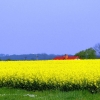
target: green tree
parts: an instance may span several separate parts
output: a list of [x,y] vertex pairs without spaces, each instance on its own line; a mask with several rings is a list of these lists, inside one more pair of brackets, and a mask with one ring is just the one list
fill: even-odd
[[79,58],[84,59],[85,59],[85,51],[83,50],[75,54],[75,56],[79,56]]
[[86,54],[88,59],[95,59],[96,57],[96,51],[92,48],[87,49],[85,50],[85,54]]
[[96,57],[96,52],[93,48],[89,48],[85,50],[83,50],[75,54],[75,56],[78,56],[82,59],[95,59]]

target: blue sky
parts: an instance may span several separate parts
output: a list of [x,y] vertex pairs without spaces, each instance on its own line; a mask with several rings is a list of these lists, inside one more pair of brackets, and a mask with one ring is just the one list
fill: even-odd
[[100,43],[100,0],[0,0],[0,53],[9,54],[22,54],[37,53],[58,54],[74,54],[80,51],[94,46],[95,44]]

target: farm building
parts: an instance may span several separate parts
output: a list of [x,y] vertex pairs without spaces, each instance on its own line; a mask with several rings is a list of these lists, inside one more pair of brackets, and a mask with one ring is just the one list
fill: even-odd
[[55,60],[69,60],[80,59],[78,56],[69,56],[65,54],[64,56],[58,56],[53,59]]

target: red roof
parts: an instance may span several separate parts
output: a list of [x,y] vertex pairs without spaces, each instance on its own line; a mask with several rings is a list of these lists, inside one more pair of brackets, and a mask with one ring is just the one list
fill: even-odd
[[[58,56],[53,59],[55,60],[64,60],[65,58],[65,56]],[[68,56],[68,58],[66,60],[79,59],[79,57],[77,56]]]
[[66,58],[63,56],[58,56],[53,59],[55,60],[62,60]]

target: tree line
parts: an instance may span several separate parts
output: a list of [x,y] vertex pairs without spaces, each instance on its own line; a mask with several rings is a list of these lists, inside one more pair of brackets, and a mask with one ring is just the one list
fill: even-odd
[[100,55],[100,43],[97,44],[93,47],[87,48],[89,49],[82,50],[75,54],[75,56],[78,56],[82,59],[95,59],[99,57]]
[[[14,55],[8,56],[10,55],[3,56],[5,55],[1,54],[0,59],[0,61],[4,60],[8,61],[13,60],[50,60],[57,56],[61,56],[63,55],[58,55],[52,54],[48,55],[48,54],[43,53],[41,54],[31,54],[25,55],[27,54],[23,55],[25,54],[21,55]],[[82,50],[76,53],[75,56],[79,56],[80,59],[95,59],[100,58],[100,43],[97,44],[93,47],[88,48],[84,50]]]

